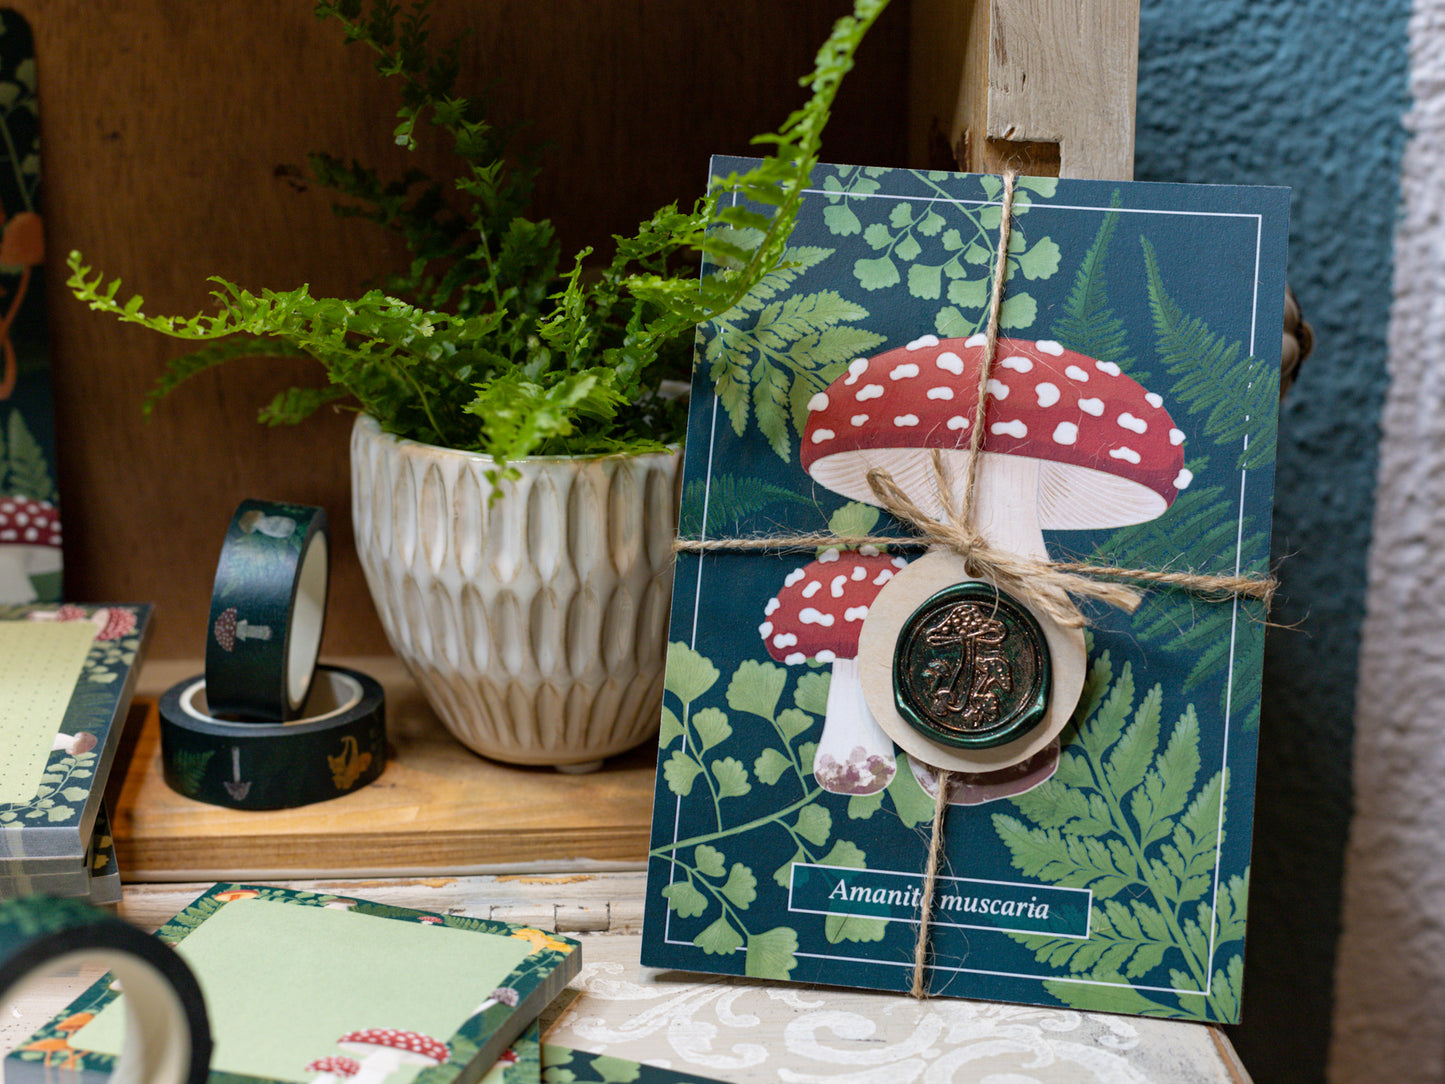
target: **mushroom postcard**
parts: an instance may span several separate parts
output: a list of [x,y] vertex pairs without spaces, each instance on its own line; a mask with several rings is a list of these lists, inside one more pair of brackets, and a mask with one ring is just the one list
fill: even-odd
[[[198,981],[205,1004],[184,1006],[188,1014],[203,1013],[214,1045],[208,1078],[218,1084],[445,1084],[480,1080],[581,968],[578,942],[540,929],[494,920],[427,912],[325,893],[238,884],[216,884],[162,926],[155,935],[174,947]],[[5,1058],[6,1082],[109,1079],[125,1046],[133,1042],[123,991],[107,974]]]
[[[642,963],[692,971],[1221,1022],[1239,1020],[1269,560],[1289,193],[1281,188],[1103,182],[819,165],[779,268],[731,310],[702,328],[696,344],[649,864]],[[715,176],[742,169],[747,160],[718,158]]]

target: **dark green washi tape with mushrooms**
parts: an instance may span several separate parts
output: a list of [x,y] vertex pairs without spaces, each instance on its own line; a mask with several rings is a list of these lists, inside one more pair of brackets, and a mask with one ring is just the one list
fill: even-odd
[[[33,896],[0,901],[0,1006],[20,1001],[33,983],[51,976],[71,974],[82,964],[105,967],[124,992],[125,1044],[119,1055],[96,1053],[87,1049],[85,1027],[95,1015],[72,1006],[6,1057],[5,1080],[56,1079],[93,1084],[108,1080],[168,1084],[205,1084],[213,1041],[199,984],[182,959],[170,946],[102,910],[77,900]],[[102,980],[90,988],[82,999],[109,1000],[109,982]]]
[[251,810],[294,808],[351,793],[380,776],[386,761],[385,703],[382,687],[366,674],[340,667],[320,665],[302,717],[289,723],[264,724],[217,719],[208,705],[208,681],[200,675],[172,686],[160,699],[162,768],[167,783],[181,795],[214,805]]
[[237,508],[226,533],[214,582],[206,645],[206,683],[210,712],[217,717],[262,723],[282,722],[298,717],[312,684],[323,629],[329,573],[329,533],[326,512],[317,507],[246,499]]

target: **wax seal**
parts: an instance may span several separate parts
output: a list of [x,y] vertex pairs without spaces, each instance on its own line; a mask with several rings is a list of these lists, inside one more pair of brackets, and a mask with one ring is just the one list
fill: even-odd
[[946,586],[929,597],[914,611],[899,631],[893,665],[895,707],[904,720],[929,739],[956,748],[990,748],[1021,738],[1047,718],[1051,686],[1050,654],[1043,629],[1033,615],[1019,602],[987,582],[967,581]]

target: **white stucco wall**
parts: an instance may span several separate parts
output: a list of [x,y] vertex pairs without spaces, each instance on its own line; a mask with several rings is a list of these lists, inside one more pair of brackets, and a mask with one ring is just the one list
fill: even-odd
[[1353,778],[1356,810],[1348,847],[1329,1074],[1339,1084],[1373,1081],[1397,1083],[1445,1080],[1445,0],[1416,0],[1410,26],[1412,108],[1402,178],[1403,215],[1396,234],[1394,293],[1388,347],[1389,389],[1382,416],[1379,466],[1355,719]]

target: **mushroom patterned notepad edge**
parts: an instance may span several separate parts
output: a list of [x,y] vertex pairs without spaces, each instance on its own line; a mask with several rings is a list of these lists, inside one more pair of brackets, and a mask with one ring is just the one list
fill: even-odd
[[[651,845],[643,962],[652,966],[904,991],[920,978],[930,996],[963,996],[1227,1022],[1239,1015],[1265,609],[1253,593],[1268,572],[1288,200],[1286,189],[1017,179],[996,352],[988,358],[988,295],[999,243],[1005,180],[997,177],[820,165],[803,203],[784,268],[699,336],[691,401]],[[1189,584],[1147,584],[1135,611],[1063,592],[1037,570],[1066,563],[1087,578],[1093,565],[1205,578]],[[929,834],[942,770],[951,774],[924,969],[914,975]],[[968,499],[974,534],[949,522]],[[970,472],[969,447],[981,417],[978,456]],[[746,163],[716,159],[719,176]]]

